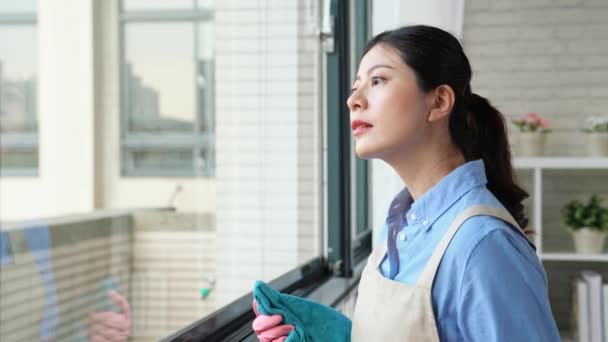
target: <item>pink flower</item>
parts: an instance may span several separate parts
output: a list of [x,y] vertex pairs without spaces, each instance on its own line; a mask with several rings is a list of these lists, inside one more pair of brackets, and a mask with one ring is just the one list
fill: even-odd
[[534,126],[539,124],[540,117],[535,113],[528,113],[523,119],[524,122],[530,125],[532,125]]
[[540,116],[534,112],[530,112],[518,120],[512,120],[515,125],[519,127],[520,131],[536,131],[539,129],[548,130],[551,124],[545,119]]
[[550,126],[549,122],[545,119],[543,118],[539,118],[540,125],[541,125],[543,129],[548,129]]
[[526,118],[533,120],[538,120],[540,117],[536,114],[538,113],[532,112],[531,112],[526,115]]

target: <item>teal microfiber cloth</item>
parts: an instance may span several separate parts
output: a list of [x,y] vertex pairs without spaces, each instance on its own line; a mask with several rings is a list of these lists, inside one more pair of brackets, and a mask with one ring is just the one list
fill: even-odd
[[261,281],[256,281],[253,290],[253,297],[257,301],[259,314],[268,315],[279,314],[283,316],[283,323],[294,325],[295,329],[288,336],[285,342],[317,342],[321,341],[344,342],[350,342],[352,320],[331,307],[298,297],[281,293],[265,283]]

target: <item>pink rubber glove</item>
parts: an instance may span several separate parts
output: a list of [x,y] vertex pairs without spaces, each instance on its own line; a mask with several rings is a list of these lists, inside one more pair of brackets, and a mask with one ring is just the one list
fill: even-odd
[[260,315],[257,308],[257,303],[254,299],[252,306],[257,317],[253,322],[252,327],[258,338],[262,342],[284,342],[286,339],[289,333],[295,329],[294,325],[284,324],[280,324],[284,318],[280,315]]
[[123,342],[127,341],[131,331],[131,310],[129,304],[125,298],[115,291],[110,291],[108,295],[113,303],[119,308],[121,312],[90,312],[88,322],[89,328],[87,333],[90,341],[96,342],[98,341]]

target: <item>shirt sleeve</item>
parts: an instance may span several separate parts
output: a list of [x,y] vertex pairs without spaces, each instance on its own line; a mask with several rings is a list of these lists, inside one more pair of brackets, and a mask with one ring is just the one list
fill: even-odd
[[458,299],[458,326],[465,341],[491,342],[496,341],[560,341],[559,335],[548,299],[546,274],[535,253],[525,239],[503,229],[497,229],[491,231],[478,242],[469,255],[464,271]]

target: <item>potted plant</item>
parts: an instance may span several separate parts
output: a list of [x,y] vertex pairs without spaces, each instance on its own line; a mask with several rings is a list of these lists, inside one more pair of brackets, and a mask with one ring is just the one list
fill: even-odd
[[587,133],[588,141],[587,148],[588,146],[588,154],[594,156],[608,156],[608,116],[593,116],[587,118],[584,125],[583,131]]
[[537,114],[537,113],[532,112],[519,119],[512,120],[512,123],[519,128],[520,134],[520,154],[524,156],[542,156],[546,142],[546,134],[549,130],[550,126],[548,121]]
[[566,204],[562,209],[562,222],[569,228],[573,235],[576,253],[598,254],[602,252],[605,238],[608,231],[608,208],[601,207],[602,198],[594,193],[586,205],[577,200],[572,201]]

